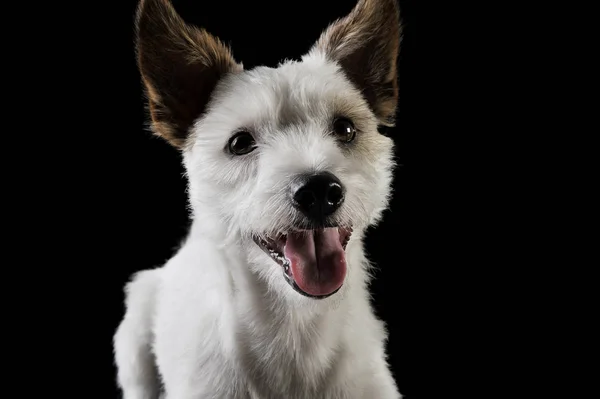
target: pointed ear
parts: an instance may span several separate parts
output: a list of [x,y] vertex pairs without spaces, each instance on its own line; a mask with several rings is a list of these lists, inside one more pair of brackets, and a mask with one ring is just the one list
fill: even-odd
[[329,59],[338,62],[350,80],[362,93],[381,124],[393,127],[398,96],[397,71],[397,61],[401,37],[401,25],[397,0],[360,0],[349,15],[332,23],[323,33],[309,53],[322,53]]
[[137,61],[148,98],[152,130],[176,147],[181,148],[185,142],[192,124],[205,111],[211,95],[217,83],[225,74],[242,70],[242,65],[236,63],[229,48],[204,30],[186,24],[176,12],[168,0],[141,0],[136,17],[136,29]]

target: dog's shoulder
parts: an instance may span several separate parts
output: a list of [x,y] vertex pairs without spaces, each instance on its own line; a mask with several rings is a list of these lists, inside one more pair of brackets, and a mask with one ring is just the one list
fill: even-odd
[[162,291],[176,291],[178,296],[183,296],[187,300],[193,300],[184,294],[189,291],[196,297],[202,293],[209,295],[214,291],[227,292],[229,284],[229,265],[230,261],[218,244],[208,239],[188,240],[168,262],[164,265],[162,273]]

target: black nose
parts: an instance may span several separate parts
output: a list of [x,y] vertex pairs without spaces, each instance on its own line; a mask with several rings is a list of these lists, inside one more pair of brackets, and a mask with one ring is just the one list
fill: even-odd
[[328,216],[334,213],[344,201],[344,190],[339,179],[329,172],[325,172],[317,174],[306,176],[299,179],[298,183],[292,191],[292,204],[313,222],[319,224],[323,224]]

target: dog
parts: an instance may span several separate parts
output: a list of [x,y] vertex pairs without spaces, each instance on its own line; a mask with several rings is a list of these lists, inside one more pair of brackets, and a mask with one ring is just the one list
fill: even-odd
[[398,97],[397,62],[401,38],[400,12],[396,0],[359,0],[350,14],[332,23],[299,61],[286,60],[275,68],[259,67],[246,71],[227,46],[205,30],[184,22],[168,0],[141,0],[136,15],[137,60],[147,98],[151,130],[181,151],[186,173],[192,223],[188,235],[174,256],[163,267],[137,272],[125,288],[125,314],[113,338],[118,387],[126,399],[401,399],[387,361],[385,324],[373,313],[368,288],[373,269],[362,250],[366,228],[376,225],[389,205],[394,167],[393,140],[377,130],[382,126],[394,126]]

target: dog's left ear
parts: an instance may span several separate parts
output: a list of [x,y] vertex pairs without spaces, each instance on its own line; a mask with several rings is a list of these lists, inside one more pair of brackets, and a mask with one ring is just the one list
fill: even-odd
[[382,125],[393,126],[395,117],[398,95],[397,70],[397,61],[401,37],[401,27],[398,0],[360,0],[349,15],[331,24],[323,33],[309,53],[323,53],[328,59],[338,62],[352,83],[360,89],[372,110]]

